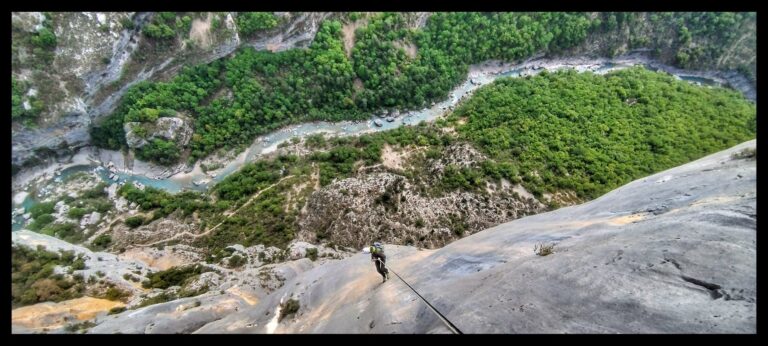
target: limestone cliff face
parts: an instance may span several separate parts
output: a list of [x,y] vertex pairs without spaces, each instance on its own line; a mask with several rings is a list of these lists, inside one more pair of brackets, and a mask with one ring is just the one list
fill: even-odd
[[[309,46],[322,20],[331,13],[279,13],[284,19],[279,26],[258,35],[247,41],[240,39],[232,13],[203,14],[193,22],[189,34],[162,50],[154,50],[140,30],[149,23],[154,13],[63,12],[50,14],[52,29],[58,39],[51,66],[35,65],[32,59],[34,47],[15,42],[12,57],[12,74],[16,80],[24,82],[31,93],[43,100],[46,107],[41,116],[37,127],[28,127],[20,123],[14,123],[12,142],[12,163],[19,165],[36,156],[35,150],[42,148],[52,149],[61,155],[89,144],[88,127],[94,120],[112,112],[127,89],[140,81],[171,78],[182,66],[208,62],[226,56],[239,47],[247,45],[260,49],[282,50]],[[37,32],[43,27],[44,14],[39,12],[12,12],[13,30],[20,36]],[[224,24],[214,33],[210,24],[214,15]]]
[[[33,48],[14,41],[15,53],[12,57],[12,73],[14,77],[36,91],[46,107],[40,116],[40,126],[30,128],[14,123],[13,134],[13,163],[19,164],[34,156],[35,149],[41,148],[76,147],[89,141],[87,127],[92,119],[88,116],[93,106],[92,97],[98,90],[120,78],[122,70],[137,47],[141,36],[139,32],[149,18],[149,13],[136,13],[68,12],[51,14],[52,30],[56,37],[57,42],[52,65],[43,67],[32,63]],[[12,13],[13,29],[32,33],[41,29],[44,15],[38,12]],[[125,27],[130,22],[133,28]]]
[[[590,202],[524,218],[484,230],[436,250],[385,244],[390,268],[408,282],[465,333],[756,333],[756,159],[735,158],[733,154],[756,146],[753,140],[682,166],[634,181]],[[234,271],[222,267],[218,273],[199,278],[212,288],[204,295],[172,301],[111,316],[99,316],[90,333],[444,333],[450,332],[396,276],[382,284],[367,254],[341,254],[341,260],[324,257],[315,262],[305,258],[264,266],[259,262]],[[537,244],[554,245],[553,253],[542,257],[533,252]],[[308,244],[296,242],[290,252],[293,260]],[[288,300],[298,301],[298,310],[287,314]],[[320,253],[334,254],[333,250],[320,248]]]

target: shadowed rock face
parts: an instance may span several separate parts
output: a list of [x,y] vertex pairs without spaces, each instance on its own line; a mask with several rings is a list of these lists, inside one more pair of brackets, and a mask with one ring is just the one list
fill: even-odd
[[[691,163],[633,182],[588,203],[530,217],[503,224],[457,241],[439,250],[425,251],[399,246],[386,245],[390,266],[465,333],[755,333],[756,285],[756,160],[731,158],[731,154],[756,144],[751,141]],[[368,333],[441,333],[450,332],[403,283],[395,278],[382,284],[367,255],[359,254],[345,260],[326,264],[300,274],[255,306],[201,327],[196,333]],[[272,320],[280,302],[292,297],[300,302],[299,311],[276,324]],[[533,253],[535,243],[555,243],[554,254],[542,257]]]

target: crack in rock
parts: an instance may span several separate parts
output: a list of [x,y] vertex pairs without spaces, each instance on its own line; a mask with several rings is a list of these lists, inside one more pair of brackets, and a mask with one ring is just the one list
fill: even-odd
[[[722,287],[719,285],[700,280],[682,275],[681,274],[681,278],[685,281],[705,288],[710,291],[710,294],[713,300],[723,297]],[[730,300],[730,296],[729,296],[724,300]]]

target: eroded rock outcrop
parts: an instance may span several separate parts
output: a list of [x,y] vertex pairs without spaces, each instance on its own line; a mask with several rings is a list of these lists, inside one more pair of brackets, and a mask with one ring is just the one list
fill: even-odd
[[[154,139],[161,139],[174,142],[177,146],[182,147],[186,145],[191,138],[193,131],[192,127],[189,122],[179,117],[160,117],[153,123],[128,122],[123,125],[126,135],[126,143],[131,148],[140,148],[147,144]],[[138,131],[143,132],[143,135],[139,135]]]

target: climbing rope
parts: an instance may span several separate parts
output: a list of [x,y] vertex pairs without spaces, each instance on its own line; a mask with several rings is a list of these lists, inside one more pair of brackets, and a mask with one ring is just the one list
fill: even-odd
[[454,334],[464,334],[441,313],[434,307],[423,297],[410,285],[401,277],[393,270],[387,267],[385,263],[378,258],[375,259],[380,262],[384,268],[390,271],[394,274],[424,302],[443,322]]

